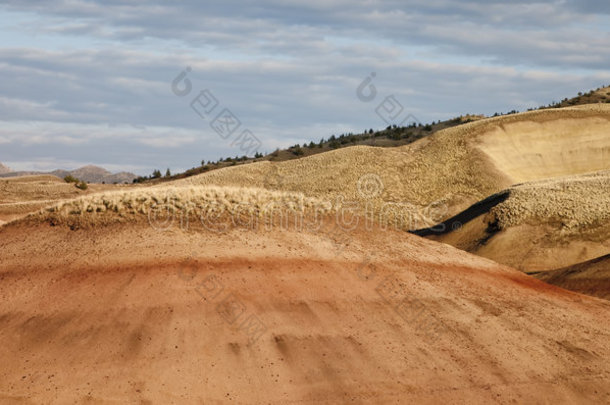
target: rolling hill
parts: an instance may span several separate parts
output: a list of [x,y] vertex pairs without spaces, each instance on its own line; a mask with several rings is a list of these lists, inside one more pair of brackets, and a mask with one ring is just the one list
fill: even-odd
[[[135,209],[144,197],[163,203],[163,195],[174,195],[173,207],[186,201],[235,206],[252,198],[281,199],[281,193],[260,190],[254,194],[233,189],[196,187],[179,190],[156,187],[111,194],[86,196],[57,211],[78,218],[114,218],[89,227],[70,227],[70,222],[53,222],[55,212],[43,213],[0,227],[0,400],[7,403],[104,403],[115,402],[150,403],[194,402],[209,403],[358,403],[377,402],[450,403],[458,397],[469,402],[538,403],[546,401],[603,403],[610,401],[610,303],[553,287],[515,270],[445,245],[391,229],[357,227],[348,231],[338,230],[331,217],[315,232],[285,226],[244,230],[241,226],[193,232],[177,225],[163,230],[149,226],[147,215]],[[110,211],[87,210],[88,204],[109,200]]]
[[[607,256],[568,268],[534,274],[551,285],[484,256],[525,269],[549,270],[607,254],[610,217],[610,105],[591,105],[543,110],[486,119],[448,128],[394,149],[357,145],[286,161],[264,161],[227,167],[191,177],[149,186],[93,185],[86,193],[54,176],[0,179],[0,208],[18,217],[0,227],[0,403],[16,403],[377,403],[499,403],[610,403],[610,302],[560,288],[606,297]],[[443,220],[446,234],[428,228],[429,236],[447,243],[421,238],[403,230],[434,225]]]
[[38,211],[42,208],[56,204],[60,201],[105,190],[114,189],[125,186],[113,185],[91,184],[86,191],[76,188],[74,184],[67,183],[61,178],[51,175],[34,175],[30,176],[24,176],[0,178],[0,225],[7,222],[20,218],[30,213]]
[[135,174],[127,172],[112,173],[105,169],[94,165],[89,165],[73,170],[55,170],[51,172],[29,171],[21,171],[13,172],[11,171],[0,174],[0,178],[39,175],[50,175],[62,178],[70,175],[88,183],[122,184],[126,183],[131,184],[137,176]]
[[538,271],[556,269],[588,260],[610,252],[610,171],[600,171],[595,173],[544,180],[517,185],[481,201],[431,229],[424,229],[413,232],[419,235],[428,237],[524,271]]
[[[296,160],[281,162],[260,162],[224,168],[177,181],[176,184],[194,184],[249,187],[261,187],[278,190],[301,192],[308,196],[335,202],[342,197],[346,201],[356,201],[362,209],[368,203],[378,220],[395,222],[405,229],[416,229],[421,222],[433,222],[449,218],[488,196],[518,183],[568,175],[587,173],[610,168],[610,105],[600,104],[528,112],[486,119],[443,130],[408,145],[394,148],[381,148],[362,146],[348,147]],[[443,208],[435,210],[435,214],[417,223],[411,220],[414,211],[422,212],[432,205]],[[372,193],[363,190],[363,185],[373,189]]]

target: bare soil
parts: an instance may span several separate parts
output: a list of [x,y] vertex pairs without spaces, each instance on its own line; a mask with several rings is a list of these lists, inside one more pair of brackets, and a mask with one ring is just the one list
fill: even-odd
[[[249,404],[330,403],[606,403],[610,401],[610,303],[553,287],[510,268],[404,232],[357,229],[345,234],[328,225],[318,233],[298,232],[291,228],[258,231],[234,229],[225,233],[187,232],[174,227],[162,233],[144,225],[115,225],[72,231],[66,226],[20,222],[0,228],[0,398],[3,403],[233,403]],[[258,322],[264,325],[262,333],[250,328]]]

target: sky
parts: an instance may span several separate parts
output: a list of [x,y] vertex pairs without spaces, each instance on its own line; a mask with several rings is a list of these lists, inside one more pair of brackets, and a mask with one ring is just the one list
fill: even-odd
[[610,84],[610,2],[595,0],[508,1],[486,0],[328,0],[184,1],[173,4],[163,1],[16,1],[0,1],[0,161],[15,170],[73,169],[88,164],[145,175],[155,169],[181,171],[221,157],[265,152],[342,133],[359,133],[368,128],[381,129],[390,124],[437,121],[469,113],[490,115],[515,109],[522,111]]

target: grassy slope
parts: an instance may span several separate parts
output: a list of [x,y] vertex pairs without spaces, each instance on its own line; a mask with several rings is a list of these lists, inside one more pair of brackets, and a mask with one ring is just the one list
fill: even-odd
[[[209,162],[175,175],[156,179],[139,178],[143,182],[158,183],[180,179],[231,166],[247,164],[264,161],[271,161],[278,162],[297,159],[345,147],[362,145],[366,146],[395,147],[409,144],[442,130],[485,118],[483,115],[465,115],[449,120],[420,126],[396,128],[389,127],[384,130],[357,134],[345,134],[339,137],[334,141],[327,140],[313,141],[300,147],[296,145],[290,148],[275,151],[265,156],[254,158],[241,157],[221,159],[215,162]],[[570,99],[566,98],[560,102],[555,102],[545,106],[541,106],[538,110],[576,106],[581,105],[604,103],[610,103],[610,87],[602,87]],[[513,110],[506,115],[511,115],[518,112]],[[493,117],[505,115],[496,113]]]
[[441,235],[427,232],[434,239],[525,271],[557,269],[567,265],[581,262],[610,252],[610,170],[595,173],[527,183],[512,187],[505,192],[509,197],[464,221],[458,217],[448,220],[443,229],[454,231]]
[[[390,203],[404,205],[403,209],[421,208],[435,202],[446,204],[447,208],[441,216],[446,218],[463,210],[471,204],[522,180],[520,173],[527,173],[528,180],[547,178],[550,172],[554,175],[571,175],[608,168],[610,152],[610,138],[606,136],[610,128],[610,105],[595,105],[538,111],[487,119],[444,130],[412,144],[396,148],[380,148],[360,146],[346,148],[287,162],[260,162],[247,165],[230,167],[181,180],[175,184],[196,184],[259,187],[300,192],[308,196],[335,201],[339,195],[359,202],[361,206],[371,202],[379,214]],[[359,191],[358,183],[365,176],[378,176],[380,194],[373,195]],[[520,153],[525,157],[507,166],[507,158]],[[535,131],[521,132],[524,125],[535,127]],[[571,129],[567,132],[562,130],[567,124]],[[575,159],[575,164],[569,164],[571,159]]]
[[17,218],[46,206],[54,204],[62,200],[76,198],[83,195],[88,195],[100,191],[119,188],[123,186],[91,184],[86,191],[76,188],[74,184],[66,182],[58,177],[50,175],[35,175],[33,176],[26,176],[0,179],[0,224]]

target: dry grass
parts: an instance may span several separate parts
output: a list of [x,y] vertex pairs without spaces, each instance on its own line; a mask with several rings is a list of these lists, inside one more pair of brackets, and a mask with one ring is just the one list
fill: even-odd
[[62,183],[63,181],[62,179],[56,176],[52,175],[25,175],[27,176],[6,177],[0,178],[0,182],[11,183],[38,183],[42,182],[53,183]]
[[[567,238],[581,237],[591,230],[607,225],[610,221],[610,171],[601,171],[593,174],[554,179],[524,184],[511,188],[509,198],[491,210],[499,229],[504,229],[525,224],[539,226],[548,224],[560,229],[559,234]],[[610,235],[602,235],[606,240]]]
[[87,191],[83,191],[55,176],[49,175],[35,175],[31,176],[24,176],[0,179],[0,224],[17,219],[46,206],[56,204],[63,200],[75,198],[80,196],[87,195],[105,190],[110,190],[119,188],[124,189],[129,186],[123,186],[92,184]]
[[[526,183],[509,188],[508,198],[489,210],[468,221],[454,231],[431,238],[524,271],[546,271],[585,261],[606,254],[610,251],[610,170],[595,173]],[[456,229],[452,224],[449,229]]]
[[375,216],[372,205],[362,205],[344,199],[324,200],[306,196],[302,193],[266,190],[261,188],[206,186],[182,185],[184,186],[143,187],[136,189],[104,192],[62,201],[40,210],[23,219],[27,222],[48,222],[54,225],[66,225],[72,228],[86,228],[117,223],[135,223],[148,221],[153,227],[163,228],[177,226],[190,229],[199,229],[203,222],[222,223],[228,226],[255,228],[261,225],[300,227],[307,225],[312,230],[317,229],[322,218],[333,214],[332,219],[344,229],[350,229],[358,224],[371,226],[375,223],[391,228],[412,229],[433,224],[444,211],[444,206],[418,207],[414,205],[387,203],[381,207],[379,215]]
[[170,218],[183,224],[187,221],[206,221],[214,222],[231,220],[238,224],[247,224],[247,220],[256,220],[263,218],[280,219],[272,215],[279,213],[301,213],[311,215],[324,215],[330,212],[331,206],[313,198],[308,198],[298,193],[276,192],[263,189],[205,186],[165,187],[150,187],[99,193],[64,201],[28,216],[24,221],[33,222],[47,221],[54,225],[67,225],[74,228],[89,227],[124,222],[150,222],[152,226],[164,227]]
[[34,176],[25,176],[10,178],[0,178],[0,204],[33,202],[36,201],[53,201],[77,197],[81,195],[88,194],[101,191],[129,187],[122,185],[113,185],[91,184],[89,191],[85,192],[76,188],[73,183],[66,183],[64,180],[52,175],[38,175]]
[[[358,146],[341,149],[297,160],[282,162],[262,162],[226,168],[134,192],[124,191],[117,194],[106,194],[64,203],[55,212],[56,220],[62,223],[70,216],[76,218],[81,214],[95,223],[98,217],[113,221],[111,213],[118,218],[147,214],[145,205],[172,189],[181,200],[196,204],[206,201],[222,200],[227,192],[236,201],[250,201],[253,195],[261,195],[260,199],[253,198],[255,208],[276,197],[276,191],[326,202],[335,211],[352,206],[359,215],[369,210],[376,222],[389,222],[398,228],[411,229],[429,226],[461,211],[471,204],[512,185],[527,173],[527,181],[555,176],[586,173],[601,168],[610,169],[610,138],[606,135],[610,129],[610,105],[593,105],[531,112],[482,120],[444,130],[410,145],[394,148]],[[56,184],[45,187],[60,189],[71,185]],[[45,193],[38,189],[37,199],[44,199]],[[567,132],[558,130],[567,126],[571,129]],[[231,207],[223,203],[227,211]],[[28,188],[22,184],[22,191]]]
[[[410,145],[391,149],[362,146],[350,147],[288,162],[262,162],[222,169],[178,181],[174,184],[214,185],[244,187],[263,187],[268,189],[301,192],[308,196],[332,201],[341,196],[361,204],[372,203],[378,215],[386,202],[423,207],[433,203],[447,204],[446,218],[457,213],[475,202],[522,180],[526,173],[528,180],[583,173],[610,168],[610,105],[593,105],[531,112],[482,120],[444,130]],[[373,197],[358,192],[358,180],[369,173],[378,176],[384,186],[380,194]],[[554,135],[569,122],[570,131]],[[522,132],[523,125],[537,129]],[[524,156],[519,161],[515,156]]]
[[25,176],[20,177],[0,179],[0,204],[13,203],[20,203],[28,201],[48,200],[76,197],[78,193],[73,184],[69,184],[55,176]]
[[[379,211],[387,202],[425,208],[432,203],[463,204],[463,196],[483,197],[497,188],[509,184],[504,181],[497,181],[498,173],[489,174],[493,169],[482,153],[463,148],[464,141],[450,138],[444,143],[432,142],[425,139],[410,147],[388,149],[364,146],[350,147],[293,161],[275,163],[262,162],[240,167],[233,167],[219,170],[179,181],[174,184],[213,185],[244,187],[249,186],[303,193],[309,196],[331,201],[343,198],[348,201],[358,201],[362,207],[371,202]],[[375,178],[379,179],[379,194],[358,191],[359,179]]]

